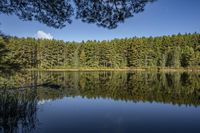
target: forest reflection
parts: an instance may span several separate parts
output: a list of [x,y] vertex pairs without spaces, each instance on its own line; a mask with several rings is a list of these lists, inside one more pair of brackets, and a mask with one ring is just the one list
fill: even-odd
[[37,112],[36,114],[37,108],[36,109],[37,103],[36,94],[35,90],[23,90],[25,91],[21,91],[5,92],[1,92],[0,95],[0,132],[10,133],[19,132],[26,133],[31,131],[36,127],[37,121]]
[[1,78],[0,83],[1,87],[0,91],[12,92],[13,93],[18,90],[22,91],[35,90],[38,100],[44,100],[61,98],[67,96],[80,96],[88,98],[107,98],[115,100],[133,101],[135,102],[139,101],[148,102],[157,102],[177,104],[196,105],[200,105],[200,74],[196,73],[181,73],[177,72],[171,73],[165,73],[143,72],[28,72],[30,73],[23,74],[21,73],[11,77],[7,78]]
[[29,72],[27,73],[20,73],[7,78],[3,77],[0,78],[0,131],[7,132],[18,132],[19,128],[23,132],[29,132],[35,128],[38,122],[37,115],[37,106],[41,101],[60,99],[66,97],[71,97],[80,96],[84,98],[93,99],[103,98],[106,99],[118,100],[136,102],[155,102],[191,106],[200,106],[200,74],[196,73],[164,73],[142,72]]

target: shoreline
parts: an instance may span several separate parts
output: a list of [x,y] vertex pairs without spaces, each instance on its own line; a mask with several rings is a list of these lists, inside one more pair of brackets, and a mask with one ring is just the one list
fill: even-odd
[[118,68],[114,69],[115,68],[110,69],[112,68],[88,68],[74,69],[76,68],[70,69],[68,68],[64,69],[58,68],[54,68],[56,69],[27,69],[30,71],[39,71],[60,72],[87,72],[104,71],[110,71],[114,72],[114,71],[135,72],[133,71],[140,72],[146,72],[144,71],[149,72],[149,71],[156,72],[200,72],[200,68],[126,68],[122,69]]

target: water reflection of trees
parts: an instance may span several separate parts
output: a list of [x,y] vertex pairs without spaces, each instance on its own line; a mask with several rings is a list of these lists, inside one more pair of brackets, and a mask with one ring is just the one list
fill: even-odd
[[37,123],[36,111],[37,109],[36,107],[37,103],[36,96],[34,92],[32,92],[36,90],[23,90],[25,91],[11,92],[1,92],[0,95],[0,132],[10,133],[13,132],[25,132],[25,133],[29,132],[34,129]]
[[129,73],[123,72],[59,72],[36,72],[34,73],[28,73],[24,76],[18,76],[18,80],[15,78],[15,86],[22,86],[18,83],[27,82],[23,84],[27,86],[37,85],[37,95],[40,100],[54,99],[61,98],[65,96],[79,96],[90,98],[110,98],[116,100],[133,101],[154,102],[170,103],[175,104],[196,105],[200,105],[200,74],[190,73],[163,73],[133,72]]
[[100,98],[107,98],[115,100],[119,100],[136,102],[140,101],[147,102],[158,102],[182,105],[196,106],[200,106],[200,74],[196,73],[163,73],[133,72],[129,73],[125,72],[60,72],[29,72],[9,77],[9,79],[4,79],[5,77],[0,79],[0,132],[30,132],[36,128],[38,122],[37,115],[37,101],[62,98],[66,96],[80,96],[93,99]]

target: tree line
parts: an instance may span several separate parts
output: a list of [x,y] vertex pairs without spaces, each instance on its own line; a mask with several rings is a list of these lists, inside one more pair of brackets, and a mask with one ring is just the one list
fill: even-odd
[[0,37],[0,50],[5,52],[1,52],[0,63],[1,68],[8,62],[12,65],[16,66],[20,66],[23,68],[37,68],[41,69],[68,68],[116,68],[155,68],[175,68],[200,67],[200,33],[194,33],[192,34],[179,34],[170,36],[152,37],[145,37],[137,38],[137,37],[121,39],[116,39],[109,41],[98,41],[66,42],[58,40],[45,40],[30,38],[26,38],[8,37],[6,38]]

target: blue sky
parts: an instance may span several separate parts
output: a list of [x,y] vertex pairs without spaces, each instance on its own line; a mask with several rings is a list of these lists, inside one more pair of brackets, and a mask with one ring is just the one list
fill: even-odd
[[135,17],[127,19],[124,23],[119,24],[119,26],[115,29],[110,30],[104,28],[98,27],[94,24],[90,24],[84,23],[79,20],[73,20],[72,24],[68,25],[62,29],[56,29],[48,27],[46,25],[39,23],[35,21],[23,21],[19,20],[16,16],[9,16],[0,14],[0,30],[7,34],[16,36],[21,37],[35,37],[38,31],[42,31],[51,35],[55,39],[67,41],[71,41],[94,40],[108,40],[116,38],[134,37],[135,36],[139,37],[144,36],[155,36],[170,35],[180,33],[187,33],[200,32],[200,0],[158,0],[152,4],[147,5],[144,12],[135,15]]

